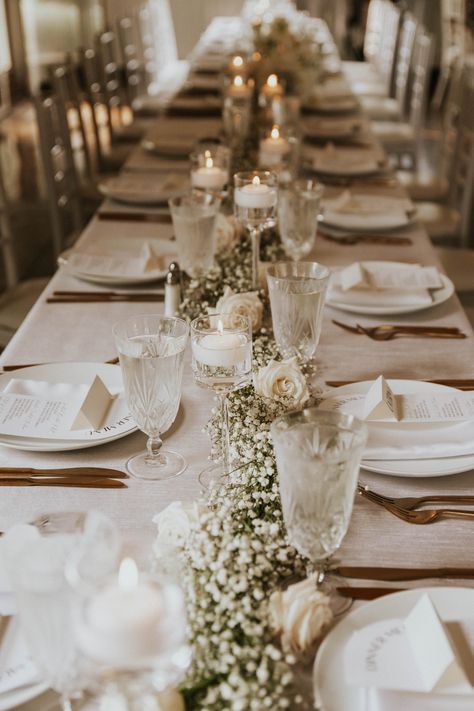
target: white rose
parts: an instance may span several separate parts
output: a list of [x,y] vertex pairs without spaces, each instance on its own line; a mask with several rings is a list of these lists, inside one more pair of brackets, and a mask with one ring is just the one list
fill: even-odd
[[169,691],[161,692],[158,696],[158,711],[185,711],[185,707],[184,700],[180,692],[174,689],[167,690]]
[[232,248],[238,240],[239,230],[238,224],[234,216],[226,216],[218,212],[216,220],[216,226],[217,250],[219,251]]
[[219,313],[248,316],[251,321],[253,332],[260,330],[263,313],[263,305],[258,296],[257,292],[236,293],[228,286],[226,285],[223,296],[217,302],[214,312]]
[[329,606],[329,598],[317,589],[314,575],[303,581],[288,587],[286,591],[276,591],[270,596],[269,607],[270,622],[276,634],[280,634],[282,647],[285,652],[300,655],[311,649],[316,641],[332,620],[333,614]]
[[309,393],[305,377],[298,366],[296,356],[286,360],[280,361],[271,360],[267,366],[260,368],[253,378],[255,391],[259,394],[264,397],[282,402],[286,402],[294,407],[300,407],[309,397]]
[[192,502],[174,501],[154,517],[153,522],[158,526],[158,533],[155,545],[159,551],[162,545],[166,546],[183,547],[187,540],[193,527],[197,525],[200,515],[207,509],[202,503],[196,502]]

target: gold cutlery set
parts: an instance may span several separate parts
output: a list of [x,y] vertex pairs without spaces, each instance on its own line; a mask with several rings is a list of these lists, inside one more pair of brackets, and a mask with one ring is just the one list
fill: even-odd
[[43,469],[16,467],[0,467],[0,486],[37,486],[60,487],[117,489],[128,488],[123,480],[128,478],[127,474],[119,470],[109,468],[93,467],[82,467]]
[[370,327],[365,327],[358,323],[354,325],[348,324],[332,319],[332,323],[345,330],[358,335],[365,335],[373,340],[380,341],[384,341],[391,340],[398,336],[405,336],[431,338],[440,338],[463,339],[467,337],[458,327],[403,325],[395,325],[387,324]]
[[50,304],[57,303],[98,303],[121,302],[164,302],[164,291],[144,292],[97,291],[58,291],[53,292],[52,296],[45,301]]

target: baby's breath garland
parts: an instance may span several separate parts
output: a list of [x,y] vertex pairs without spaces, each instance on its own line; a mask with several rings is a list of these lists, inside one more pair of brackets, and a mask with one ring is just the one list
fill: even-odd
[[[287,577],[305,574],[305,564],[288,542],[284,529],[274,456],[269,430],[271,421],[288,410],[289,403],[263,398],[250,385],[229,395],[230,444],[233,460],[240,463],[227,482],[213,490],[205,507],[195,508],[181,552],[188,603],[188,618],[193,649],[193,664],[182,689],[187,709],[247,711],[270,709],[306,708],[307,702],[293,690],[292,666],[296,660],[291,654],[285,654],[275,640],[268,612],[269,596]],[[223,250],[218,254],[216,267],[204,277],[190,281],[185,287],[181,314],[190,320],[214,307],[227,285],[237,292],[249,291],[251,272],[249,237],[243,235],[232,250]],[[253,340],[253,358],[256,369],[278,357],[275,341],[263,327]],[[218,459],[221,427],[218,412],[214,411],[206,429],[211,439],[211,458]],[[275,234],[269,233],[262,241],[261,259],[274,262],[282,254]]]

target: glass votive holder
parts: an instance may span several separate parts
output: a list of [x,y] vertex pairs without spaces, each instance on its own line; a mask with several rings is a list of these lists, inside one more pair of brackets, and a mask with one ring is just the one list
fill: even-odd
[[310,179],[292,180],[279,187],[278,221],[281,240],[286,253],[291,259],[297,261],[308,256],[314,246],[316,236],[321,200],[324,188],[322,184]]
[[243,53],[234,55],[229,59],[227,70],[227,74],[230,76],[235,76],[239,75],[243,77],[247,77],[249,72],[249,66],[248,57]]
[[284,95],[284,87],[279,77],[275,74],[270,74],[267,78],[264,84],[260,87],[258,105],[263,109],[270,108],[274,98]]
[[182,195],[168,200],[174,229],[179,262],[183,270],[192,278],[198,277],[207,272],[212,267],[216,246],[216,219],[221,203],[220,195],[199,190],[192,190]]
[[231,152],[229,147],[216,142],[201,142],[190,155],[191,167],[191,185],[195,189],[218,193],[224,191],[229,182],[229,178],[231,161]]
[[294,133],[275,124],[274,124],[270,130],[266,129],[262,133],[259,145],[259,167],[263,169],[269,169],[275,172],[286,172],[287,178],[296,174],[298,169],[299,156],[300,152],[300,140]]
[[291,128],[295,130],[299,127],[301,108],[301,100],[299,96],[290,96],[276,95],[271,102],[271,115],[273,123],[287,129]]
[[244,142],[249,132],[251,116],[251,102],[250,97],[246,99],[238,98],[231,96],[225,96],[223,104],[223,128],[226,139],[232,147]]
[[255,84],[253,79],[247,79],[244,75],[239,74],[224,79],[224,85],[223,89],[224,97],[231,97],[237,101],[250,101],[252,96]]

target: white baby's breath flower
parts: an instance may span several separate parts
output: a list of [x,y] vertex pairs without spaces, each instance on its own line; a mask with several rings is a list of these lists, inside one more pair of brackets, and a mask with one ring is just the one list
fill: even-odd
[[291,652],[297,655],[302,655],[311,648],[332,620],[333,615],[329,605],[329,598],[316,588],[315,576],[290,586],[284,591],[276,591],[271,595],[269,605],[269,612],[271,624],[275,632],[281,635],[282,647],[285,653]]
[[255,391],[263,397],[286,403],[290,406],[296,408],[302,406],[309,397],[309,393],[305,377],[299,368],[296,357],[281,361],[270,360],[269,364],[260,368],[254,375],[254,385]]
[[158,525],[158,532],[156,544],[159,548],[161,544],[174,546],[180,548],[184,546],[192,529],[199,521],[200,515],[207,511],[207,507],[201,502],[196,501],[192,502],[175,501],[170,504],[153,518],[153,522]]
[[226,286],[222,297],[217,302],[215,309],[211,309],[215,313],[221,313],[248,316],[252,324],[252,329],[254,333],[259,330],[261,326],[263,313],[263,305],[258,296],[258,292],[253,292],[235,293],[230,287]]

